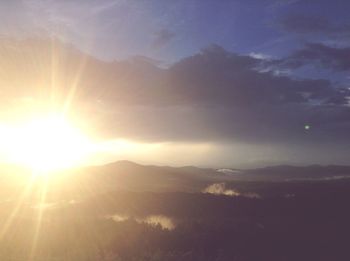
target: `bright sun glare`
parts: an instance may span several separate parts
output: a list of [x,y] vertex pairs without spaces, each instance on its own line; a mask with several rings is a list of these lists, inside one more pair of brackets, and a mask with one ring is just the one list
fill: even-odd
[[89,141],[82,133],[63,117],[59,115],[51,115],[34,119],[15,127],[2,128],[1,133],[3,141],[2,143],[6,145],[6,153],[10,161],[16,164],[28,167],[39,173],[49,173],[67,168],[76,166],[82,163],[89,153]]

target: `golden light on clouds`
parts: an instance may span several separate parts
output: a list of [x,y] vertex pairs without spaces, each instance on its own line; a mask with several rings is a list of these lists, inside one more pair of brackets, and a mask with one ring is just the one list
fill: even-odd
[[198,164],[210,154],[216,148],[210,143],[192,143],[170,142],[154,142],[126,139],[114,139],[112,140],[107,140],[103,142],[96,143],[94,146],[94,158],[90,162],[98,164],[111,162],[119,160],[130,160],[145,164],[169,165],[176,166],[188,165],[188,162],[193,162]]

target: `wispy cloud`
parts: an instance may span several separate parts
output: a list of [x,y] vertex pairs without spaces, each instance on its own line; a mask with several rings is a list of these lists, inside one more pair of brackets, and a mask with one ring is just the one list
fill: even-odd
[[168,44],[175,36],[175,34],[171,31],[167,29],[163,29],[154,33],[154,39],[152,45],[155,48],[161,48]]
[[203,190],[202,192],[205,193],[217,195],[220,195],[233,196],[231,197],[238,196],[250,198],[260,198],[260,195],[259,195],[255,193],[245,193],[239,192],[236,190],[226,188],[226,184],[224,183],[214,183]]
[[107,218],[111,218],[113,221],[118,222],[123,222],[129,220],[134,220],[138,223],[142,224],[146,224],[153,227],[157,227],[158,226],[165,230],[174,230],[176,226],[174,221],[172,218],[162,215],[151,215],[144,217],[140,217],[134,218],[127,215],[126,215],[115,214],[111,216],[107,216]]

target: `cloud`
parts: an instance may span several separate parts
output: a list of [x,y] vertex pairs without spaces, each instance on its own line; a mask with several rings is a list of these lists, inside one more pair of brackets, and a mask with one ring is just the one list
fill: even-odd
[[167,29],[163,29],[154,33],[154,37],[152,45],[155,48],[161,48],[168,44],[175,36],[175,33]]
[[238,196],[250,198],[261,198],[260,195],[259,195],[255,193],[242,193],[232,189],[227,189],[225,183],[215,183],[211,185],[210,185],[201,192],[204,193],[205,193],[217,195],[220,195],[233,196],[231,197]]
[[273,58],[269,55],[268,55],[261,53],[252,52],[248,55],[256,59],[265,60],[270,60]]
[[155,226],[155,227],[159,226],[164,230],[174,230],[175,228],[176,227],[174,222],[173,219],[163,215],[150,215],[143,219],[137,219],[137,222],[141,223],[145,223],[151,226]]
[[216,183],[209,186],[203,190],[203,193],[207,193],[217,195],[237,196],[241,195],[240,194],[240,193],[234,190],[230,189],[226,189],[225,183]]
[[270,105],[298,103],[305,104],[309,101],[302,94],[309,91],[311,95],[326,99],[334,92],[329,81],[323,80],[297,80],[281,76],[281,77],[269,72],[261,72],[260,68],[263,64],[261,60],[250,56],[240,55],[228,52],[218,46],[212,46],[203,50],[202,52],[191,57],[186,58],[175,64],[169,69],[171,77],[171,81],[178,93],[184,92],[184,99],[189,99],[192,103],[195,102],[209,104],[219,104],[227,107],[238,106],[242,107],[257,106],[263,104]]
[[140,217],[134,218],[127,215],[114,214],[114,215],[105,217],[108,219],[111,219],[116,222],[123,222],[129,220],[133,220],[140,224],[146,224],[153,227],[159,227],[164,230],[170,230],[168,231],[174,230],[176,226],[174,220],[171,218],[167,216],[161,215],[151,215],[144,217]]
[[311,64],[335,71],[348,71],[350,68],[350,47],[342,48],[338,48],[329,46],[319,43],[307,43],[303,48],[296,51],[291,55],[277,62],[278,64],[283,65],[290,68],[297,68]]
[[[14,110],[27,112],[33,109],[33,104],[46,103],[52,95],[52,75],[55,75],[55,102],[59,104],[75,90],[70,105],[70,113],[80,119],[87,119],[94,132],[105,139],[124,139],[154,142],[229,144],[239,147],[253,145],[267,146],[275,148],[283,146],[290,148],[295,145],[304,148],[309,145],[318,153],[322,153],[318,146],[327,147],[329,143],[336,147],[349,145],[348,133],[350,133],[350,107],[344,102],[349,95],[347,90],[334,88],[329,80],[299,79],[276,75],[270,71],[260,72],[265,60],[229,52],[219,46],[213,45],[192,56],[183,59],[166,68],[161,68],[152,60],[146,58],[109,62],[104,62],[83,53],[71,47],[55,41],[35,40],[7,40],[0,43],[0,67],[2,92],[1,101],[2,114]],[[55,63],[53,68],[52,59],[53,46],[55,51]],[[311,126],[307,131],[305,125]]]

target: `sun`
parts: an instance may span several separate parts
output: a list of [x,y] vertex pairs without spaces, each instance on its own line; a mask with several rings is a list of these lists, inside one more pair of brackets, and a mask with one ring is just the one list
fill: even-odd
[[15,163],[29,168],[38,173],[50,173],[64,169],[80,165],[88,155],[90,151],[90,143],[87,137],[77,128],[62,115],[51,114],[33,119],[9,130],[5,136],[8,149],[7,153],[10,160]]

